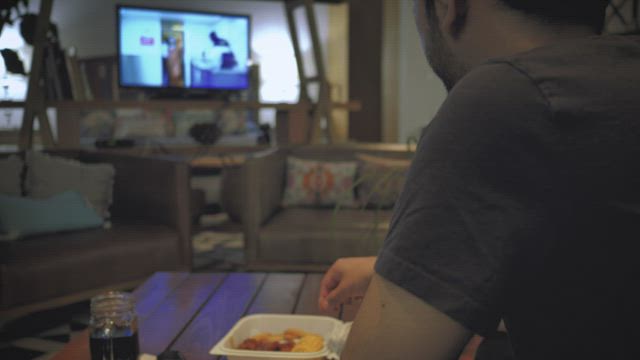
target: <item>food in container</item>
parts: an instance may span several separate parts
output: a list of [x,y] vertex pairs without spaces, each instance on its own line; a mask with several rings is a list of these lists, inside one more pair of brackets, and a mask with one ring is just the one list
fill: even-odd
[[324,345],[324,340],[322,336],[304,331],[299,329],[286,329],[283,334],[262,333],[255,335],[244,340],[236,349],[243,350],[271,351],[294,352],[316,352],[321,350]]
[[[300,315],[257,314],[245,317],[239,320],[231,330],[211,349],[210,354],[227,356],[228,360],[241,360],[282,359],[293,360],[338,359],[341,351],[350,329],[351,323],[346,323],[331,317],[322,316]],[[248,339],[263,339],[279,340],[281,335],[283,339],[288,329],[290,334],[296,331],[309,335],[316,335],[308,337],[303,344],[302,349],[310,350],[305,352],[271,351],[263,349],[239,349],[240,345]],[[317,346],[320,339],[321,345]]]

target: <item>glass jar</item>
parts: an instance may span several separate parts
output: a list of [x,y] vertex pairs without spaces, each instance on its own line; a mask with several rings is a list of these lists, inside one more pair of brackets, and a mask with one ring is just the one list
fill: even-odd
[[91,299],[91,315],[89,327],[90,335],[90,351],[92,360],[137,360],[139,352],[137,318],[135,312],[135,305],[133,296],[129,293],[123,292],[111,291],[97,296]]

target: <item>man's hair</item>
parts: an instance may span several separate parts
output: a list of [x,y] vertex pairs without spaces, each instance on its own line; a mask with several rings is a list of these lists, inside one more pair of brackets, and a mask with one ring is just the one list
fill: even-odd
[[[601,32],[604,24],[606,10],[609,0],[495,0],[508,8],[530,16],[543,23],[556,24],[569,24],[589,26],[597,32]],[[435,0],[426,0],[427,15],[435,16],[434,5]]]
[[498,0],[508,7],[534,17],[543,22],[554,24],[571,24],[588,26],[592,28],[597,32],[601,32],[604,24],[606,8],[610,0]]

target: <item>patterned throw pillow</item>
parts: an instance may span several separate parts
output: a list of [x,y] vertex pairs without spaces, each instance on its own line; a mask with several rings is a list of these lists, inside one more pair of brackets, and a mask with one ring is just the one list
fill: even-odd
[[411,163],[410,159],[398,159],[361,154],[356,154],[360,166],[358,174],[358,182],[359,184],[357,188],[358,200],[361,206],[369,206],[379,208],[388,208],[392,207],[399,196],[405,183],[406,174]]
[[287,177],[283,205],[288,206],[302,205],[321,206],[331,206],[338,205],[342,207],[350,207],[355,206],[354,183],[357,167],[357,162],[325,162],[287,157]]

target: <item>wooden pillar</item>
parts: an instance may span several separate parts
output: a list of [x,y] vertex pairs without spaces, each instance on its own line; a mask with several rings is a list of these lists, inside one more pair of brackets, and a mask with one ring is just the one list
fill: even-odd
[[350,0],[349,27],[349,99],[361,101],[362,109],[358,112],[351,113],[349,121],[349,137],[354,140],[372,142],[382,141],[382,64],[383,54],[382,50],[383,38],[383,0]]

